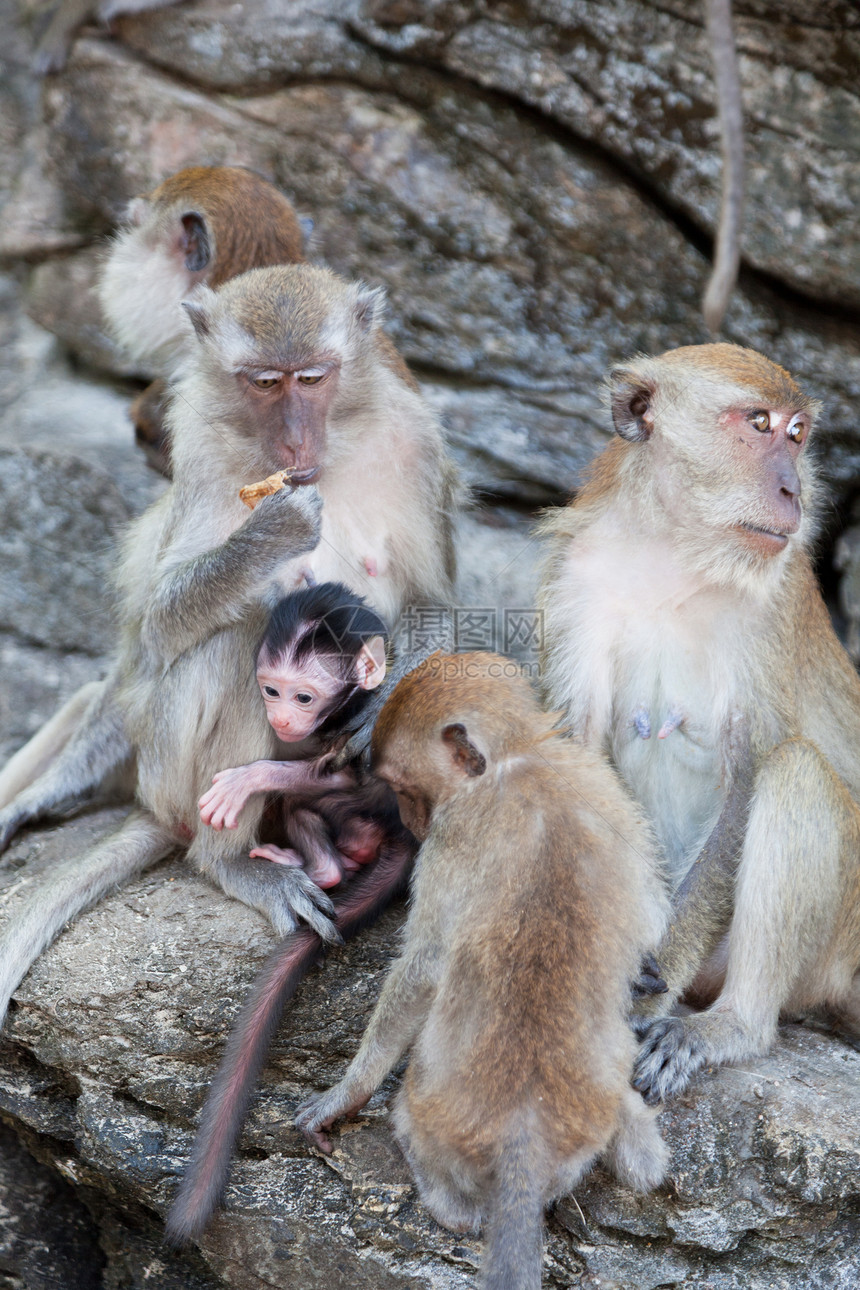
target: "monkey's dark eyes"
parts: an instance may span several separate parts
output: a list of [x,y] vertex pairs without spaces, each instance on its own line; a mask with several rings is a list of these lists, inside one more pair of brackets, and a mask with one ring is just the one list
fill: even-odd
[[764,411],[759,411],[752,414],[750,418],[752,424],[761,433],[767,432],[770,428],[770,421],[769,414]]
[[305,692],[298,692],[295,696],[297,702],[304,706],[311,704],[314,696]]
[[266,697],[277,698],[279,697],[279,692],[273,687],[267,685],[263,687],[263,691]]
[[266,390],[273,388],[278,382],[280,378],[276,377],[256,377],[258,378],[253,378],[252,383],[257,389]]
[[313,374],[299,373],[297,376],[298,381],[303,384],[309,385],[313,385],[320,382],[323,378],[323,374]]

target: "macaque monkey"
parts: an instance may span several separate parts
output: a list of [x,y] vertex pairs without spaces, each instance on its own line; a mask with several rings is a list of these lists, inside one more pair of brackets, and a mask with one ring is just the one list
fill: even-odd
[[[673,923],[657,958],[670,990],[639,1003],[646,1035],[635,1082],[651,1103],[679,1091],[701,1067],[763,1054],[774,1040],[779,1016],[823,1009],[857,1032],[860,1023],[860,681],[833,629],[813,573],[809,549],[815,532],[816,479],[806,448],[818,408],[787,372],[754,351],[726,344],[687,347],[624,364],[611,374],[609,394],[617,438],[596,461],[590,480],[574,502],[545,523],[550,549],[539,595],[545,631],[544,679],[547,701],[564,711],[574,736],[588,748],[608,754],[655,826],[677,893]],[[659,1019],[692,986],[705,1011]]]
[[358,1052],[340,1083],[300,1106],[295,1122],[312,1144],[329,1153],[328,1127],[362,1107],[409,1047],[413,1051],[394,1113],[396,1133],[417,1180],[421,1199],[439,1222],[455,1231],[486,1229],[482,1285],[493,1290],[537,1290],[540,1284],[542,1211],[549,1200],[570,1190],[599,1154],[621,1179],[637,1188],[652,1188],[663,1178],[667,1154],[652,1116],[629,1084],[636,1044],[628,1023],[631,981],[665,926],[667,905],[649,828],[605,760],[553,730],[557,714],[544,714],[526,681],[499,655],[436,655],[400,682],[384,706],[373,735],[373,770],[395,790],[403,822],[424,843],[417,858],[401,955],[393,965]]
[[290,844],[286,849],[273,842],[259,843],[249,855],[303,868],[312,881],[325,890],[340,884],[344,874],[376,859],[384,835],[374,821],[356,812],[352,818],[339,818],[336,837],[331,838],[319,802],[332,800],[332,790],[343,790],[340,817],[358,783],[354,768],[328,774],[329,755],[345,743],[350,731],[358,726],[369,696],[385,679],[387,628],[381,618],[343,584],[325,583],[293,592],[274,606],[256,656],[256,677],[266,716],[281,745],[292,745],[304,760],[266,760],[217,772],[198,804],[202,823],[217,830],[237,828],[241,811],[253,794],[279,793],[283,798],[283,823]]
[[106,23],[119,16],[167,7],[180,0],[59,0],[47,29],[41,39],[34,60],[33,69],[39,76],[61,71],[67,62],[72,43],[80,26],[94,18]]
[[115,237],[101,276],[99,294],[105,321],[121,348],[131,358],[161,373],[134,401],[130,410],[137,441],[153,467],[169,475],[169,443],[164,426],[170,387],[193,351],[193,334],[180,305],[200,282],[213,288],[250,269],[305,261],[303,228],[290,201],[263,177],[241,167],[194,165],[170,177],[148,194],[133,199],[127,207],[124,225]]
[[[253,658],[272,605],[307,580],[343,582],[364,597],[390,627],[407,604],[450,603],[453,572],[451,526],[455,481],[437,419],[403,372],[378,324],[383,295],[308,265],[252,270],[218,289],[199,286],[185,304],[196,338],[196,358],[180,380],[171,410],[174,484],[131,528],[119,574],[121,634],[119,654],[107,679],[70,703],[50,724],[50,740],[39,736],[17,753],[0,785],[0,850],[26,822],[89,801],[119,771],[136,783],[137,808],[121,828],[87,855],[58,865],[0,939],[0,1019],[19,979],[69,918],[182,844],[193,864],[227,892],[264,913],[283,937],[304,917],[324,940],[337,939],[327,895],[300,869],[248,857],[260,839],[261,797],[248,800],[234,829],[220,831],[201,824],[198,804],[217,770],[275,758],[279,744],[260,703]],[[238,497],[240,486],[289,469],[293,484],[265,498],[250,513]],[[347,753],[360,751],[374,717],[372,701]],[[404,654],[397,665],[406,671],[416,660]]]

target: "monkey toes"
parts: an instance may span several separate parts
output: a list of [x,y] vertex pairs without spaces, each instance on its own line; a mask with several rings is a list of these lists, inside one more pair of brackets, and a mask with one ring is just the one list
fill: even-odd
[[706,1039],[695,1031],[694,1019],[670,1017],[653,1022],[647,1029],[634,1068],[633,1085],[642,1095],[647,1105],[654,1106],[686,1088],[694,1074],[711,1059]]
[[631,984],[631,991],[635,999],[668,993],[669,988],[662,976],[660,966],[652,954],[647,953],[643,956],[639,974]]

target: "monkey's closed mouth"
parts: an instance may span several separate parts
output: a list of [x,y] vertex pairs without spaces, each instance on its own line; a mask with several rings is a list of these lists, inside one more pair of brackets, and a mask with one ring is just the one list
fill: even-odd
[[738,526],[745,531],[757,536],[772,540],[783,547],[788,543],[789,533],[769,530],[751,524],[743,523]]
[[305,470],[293,472],[290,478],[290,483],[295,486],[309,484],[315,481],[320,472],[320,467],[316,466]]

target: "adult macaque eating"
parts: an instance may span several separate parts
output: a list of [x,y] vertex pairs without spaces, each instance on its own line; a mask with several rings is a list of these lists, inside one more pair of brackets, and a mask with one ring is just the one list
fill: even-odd
[[[308,920],[325,940],[339,937],[329,918],[330,901],[301,869],[248,857],[259,841],[262,798],[249,799],[234,831],[201,826],[198,802],[218,770],[274,758],[279,743],[260,705],[253,658],[272,604],[308,580],[342,582],[364,596],[391,628],[406,604],[450,603],[453,562],[450,519],[455,485],[439,424],[378,325],[382,293],[346,283],[325,270],[299,265],[252,271],[214,291],[200,286],[186,305],[196,336],[196,358],[180,382],[171,409],[174,485],[131,529],[120,571],[122,637],[118,655],[108,679],[76,697],[11,761],[0,782],[0,849],[30,820],[94,799],[117,773],[136,786],[137,808],[118,832],[85,856],[58,864],[0,940],[0,1018],[19,979],[69,918],[179,845],[187,845],[190,861],[228,892],[267,915],[281,936],[295,929],[297,915]],[[294,485],[265,498],[250,512],[238,498],[239,487],[289,468]],[[372,702],[352,747],[369,737]]]
[[180,376],[184,362],[194,355],[194,340],[180,305],[200,283],[215,288],[250,269],[305,262],[303,230],[292,203],[264,178],[239,166],[192,166],[174,174],[149,193],[132,199],[127,208],[124,223],[114,240],[101,277],[99,295],[107,326],[126,355],[160,374],[135,400],[130,410],[137,441],[156,470],[170,474],[170,444],[165,422],[170,385]]
[[779,1016],[822,1010],[856,1032],[860,1026],[860,681],[833,630],[812,570],[809,550],[815,526],[816,479],[806,448],[818,407],[783,369],[751,350],[721,344],[688,347],[624,364],[609,378],[612,413],[618,437],[594,464],[591,479],[573,504],[546,522],[551,547],[539,598],[545,629],[544,681],[549,703],[564,710],[574,735],[588,747],[608,754],[654,823],[678,892],[674,921],[657,956],[670,992],[639,1002],[644,1021],[666,1011],[691,986],[707,1010],[653,1021],[647,1031],[635,1083],[652,1103],[683,1088],[699,1068],[765,1052],[773,1041]]
[[394,963],[359,1049],[342,1081],[301,1106],[295,1123],[324,1152],[332,1150],[326,1130],[337,1118],[359,1110],[411,1046],[412,1056],[394,1112],[396,1130],[426,1206],[440,1223],[456,1231],[486,1227],[482,1285],[493,1290],[540,1286],[542,1211],[552,1198],[569,1191],[601,1152],[619,1177],[636,1188],[654,1187],[663,1177],[666,1155],[656,1124],[629,1085],[636,1044],[627,1022],[631,982],[665,926],[667,904],[647,825],[606,761],[561,736],[510,662],[495,655],[431,656],[396,687],[381,714],[373,736],[373,769],[396,792],[402,820],[424,842],[418,855],[401,957]]

